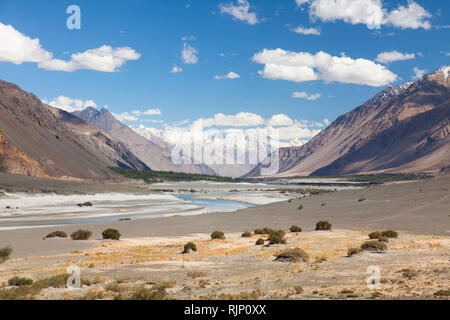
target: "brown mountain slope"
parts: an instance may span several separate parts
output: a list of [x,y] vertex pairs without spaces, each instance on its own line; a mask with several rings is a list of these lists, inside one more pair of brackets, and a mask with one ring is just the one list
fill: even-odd
[[146,168],[134,155],[128,157],[126,149],[121,149],[116,145],[97,129],[87,123],[73,117],[78,123],[69,121],[72,116],[66,112],[46,106],[35,96],[22,90],[16,85],[0,80],[0,129],[2,136],[0,167],[2,171],[44,177],[94,179],[108,179],[117,177],[108,168],[108,166],[121,166],[141,168]]
[[171,159],[171,146],[155,136],[148,139],[140,135],[126,125],[117,120],[107,109],[98,110],[93,108],[88,108],[82,111],[72,113],[76,116],[88,122],[107,133],[114,139],[125,146],[135,154],[148,166],[153,170],[197,173],[215,175],[215,171],[205,165],[175,165]]
[[[337,175],[351,173],[379,171],[402,172],[412,172],[435,171],[440,167],[448,165],[448,135],[444,134],[449,120],[445,116],[450,104],[450,93],[448,79],[449,67],[443,67],[413,83],[406,83],[397,87],[390,86],[359,107],[340,117],[327,128],[306,144],[300,147],[280,149],[280,167],[278,175],[283,176],[308,175],[313,174],[327,175],[332,174]],[[434,143],[427,148],[420,149],[427,137],[434,134],[443,136],[439,143]],[[260,176],[260,165],[245,176],[250,177]],[[389,143],[389,133],[395,138],[395,144]],[[414,137],[419,140],[415,142]],[[413,119],[420,116],[417,120]]]

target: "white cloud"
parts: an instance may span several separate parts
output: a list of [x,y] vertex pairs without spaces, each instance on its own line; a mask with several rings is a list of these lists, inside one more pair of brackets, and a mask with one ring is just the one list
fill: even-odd
[[170,72],[173,73],[179,73],[183,71],[184,70],[180,67],[179,67],[175,64],[172,68]]
[[302,5],[310,2],[310,0],[295,0],[296,4],[298,7],[302,6]]
[[307,35],[317,35],[317,36],[321,34],[321,32],[319,29],[315,28],[305,28],[301,26],[299,26],[290,30],[296,33]]
[[113,48],[110,46],[104,45],[95,49],[90,49],[82,53],[71,54],[71,59],[67,61],[56,59],[40,62],[38,67],[48,70],[72,72],[83,69],[100,71],[103,72],[115,72],[125,63],[130,60],[138,60],[141,55],[134,50],[128,47]]
[[222,76],[217,75],[213,78],[217,80],[226,79],[239,79],[240,77],[240,75],[234,72],[229,72],[227,75],[223,76]]
[[160,109],[149,109],[143,112],[145,113],[142,114],[147,115],[161,115],[162,113]]
[[293,120],[286,115],[284,114],[276,114],[278,115],[273,115],[272,118],[267,121],[267,124],[270,126],[290,126],[294,124]]
[[426,74],[427,70],[423,69],[419,69],[418,67],[414,67],[413,70],[414,74],[413,79],[420,79]]
[[292,95],[293,98],[301,98],[309,100],[316,100],[320,98],[321,96],[321,94],[307,94],[306,92],[302,92],[294,91]]
[[322,51],[315,54],[311,54],[306,52],[297,52],[287,51],[279,48],[274,50],[266,49],[253,56],[253,61],[265,65],[263,70],[258,72],[262,77],[274,80],[280,79],[290,81],[299,82],[317,80],[323,80],[327,82],[337,82],[359,84],[373,86],[382,86],[387,84],[396,80],[397,76],[383,66],[363,58],[355,59],[346,56],[340,57],[333,56]]
[[226,4],[220,4],[220,8],[221,14],[229,14],[235,19],[245,22],[251,25],[254,25],[259,22],[255,12],[250,12],[250,3],[246,0],[237,0],[237,5],[233,5],[232,3]]
[[68,112],[80,111],[85,109],[86,108],[90,107],[97,108],[96,104],[93,100],[89,100],[73,99],[72,98],[61,95],[54,99],[48,103],[47,102],[46,100],[43,100],[43,103],[50,105],[50,106],[64,110]]
[[322,121],[324,122],[326,126],[328,126],[332,123],[326,118]]
[[125,63],[130,60],[138,60],[141,55],[134,50],[128,47],[115,48],[105,45],[95,49],[91,49],[81,53],[72,54],[69,61],[62,60],[53,58],[53,54],[42,48],[39,39],[32,39],[22,34],[11,26],[0,23],[0,43],[2,44],[0,48],[0,61],[9,62],[16,64],[21,64],[25,62],[31,62],[38,63],[38,67],[46,70],[71,72],[82,69],[86,69],[107,72],[115,72]]
[[422,7],[413,1],[412,0],[408,0],[408,7],[400,6],[388,14],[387,19],[388,23],[400,28],[403,29],[409,28],[414,29],[422,28],[428,31],[431,27],[431,23],[425,19],[432,17],[430,13],[429,13]]
[[312,20],[319,19],[323,21],[329,21],[333,22],[337,20],[341,20],[347,23],[356,24],[364,24],[371,29],[378,29],[383,25],[398,27],[403,29],[410,28],[414,29],[423,28],[427,30],[431,28],[431,24],[427,19],[431,17],[431,14],[418,4],[412,0],[408,0],[408,7],[401,5],[396,9],[389,12],[383,5],[382,0],[312,0],[308,1],[302,0],[296,0],[298,7],[309,2],[309,13]]
[[180,39],[183,41],[193,41],[197,39],[197,37],[195,36],[185,36]]
[[204,127],[222,126],[237,127],[247,127],[263,125],[265,122],[263,118],[259,115],[252,113],[245,112],[241,112],[234,115],[226,115],[222,113],[215,114],[213,118],[200,118],[194,122],[193,126]]
[[184,45],[182,53],[182,58],[184,63],[187,64],[196,64],[198,61],[198,56],[197,58],[198,51],[197,49],[191,46],[186,43],[184,43]]
[[120,114],[112,113],[115,118],[119,121],[121,122],[126,121],[137,121],[140,119],[135,115],[131,114],[127,112],[124,112]]
[[387,64],[391,62],[408,60],[411,59],[415,59],[415,54],[413,53],[403,53],[396,51],[398,50],[393,50],[395,51],[383,52],[381,53],[377,56],[376,61]]
[[21,64],[24,62],[37,62],[46,61],[52,59],[52,54],[42,48],[39,39],[32,39],[15,30],[11,25],[5,25],[0,22],[0,61],[9,62],[16,64]]

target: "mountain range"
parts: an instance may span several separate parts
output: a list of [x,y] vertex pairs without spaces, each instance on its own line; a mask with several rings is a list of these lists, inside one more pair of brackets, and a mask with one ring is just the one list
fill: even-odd
[[[366,173],[419,173],[448,174],[450,170],[450,113],[449,66],[444,66],[414,82],[408,82],[398,86],[389,86],[355,109],[341,116],[303,146],[279,148],[279,168],[277,176],[285,177],[315,175],[320,176]],[[171,159],[172,146],[161,138],[154,135],[144,137],[128,126],[120,122],[106,109],[99,110],[91,108],[71,113],[46,105],[37,97],[20,89],[17,85],[0,80],[0,172],[48,178],[106,180],[120,178],[108,168],[118,167],[142,170],[170,171],[232,176],[236,177],[244,174],[244,178],[260,177],[263,164],[259,164],[250,171],[251,167],[218,165],[212,166],[197,164],[176,166]]]
[[[449,66],[444,66],[414,82],[408,82],[396,87],[389,86],[357,108],[341,116],[307,143],[298,147],[280,148],[278,176],[316,176],[341,175],[361,173],[447,173],[450,168],[450,113]],[[260,163],[244,177],[260,177],[262,165]]]
[[89,179],[98,180],[118,178],[108,167],[119,167],[145,170],[149,168],[131,152],[123,146],[114,141],[111,137],[97,128],[65,111],[43,104],[39,98],[22,90],[16,85],[0,80],[0,171],[9,173],[40,177],[48,177],[64,179]]

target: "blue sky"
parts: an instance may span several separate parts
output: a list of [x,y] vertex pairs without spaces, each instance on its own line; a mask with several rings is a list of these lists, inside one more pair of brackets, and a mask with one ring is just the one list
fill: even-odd
[[[12,45],[0,50],[0,79],[15,83],[46,101],[55,105],[80,100],[85,107],[93,100],[98,108],[106,106],[118,116],[128,112],[128,124],[134,127],[145,126],[161,130],[188,119],[190,124],[201,118],[212,120],[211,126],[240,126],[241,120],[256,118],[255,126],[261,123],[255,115],[268,120],[274,115],[284,115],[301,126],[309,120],[310,135],[300,130],[296,140],[294,129],[288,132],[285,140],[305,141],[320,128],[315,122],[324,123],[324,119],[334,120],[340,115],[356,107],[379,91],[388,83],[399,84],[412,79],[417,74],[435,69],[449,62],[449,2],[445,0],[390,1],[355,0],[351,6],[349,0],[337,0],[337,7],[329,7],[330,0],[225,0],[221,1],[141,0],[114,1],[0,0],[0,40]],[[108,45],[107,53],[119,58],[112,70],[100,70],[92,56],[83,56],[75,63],[69,63],[72,54],[81,53]],[[68,5],[78,5],[81,10],[81,30],[69,30],[66,25]],[[39,39],[39,48],[28,48],[31,39]],[[182,51],[195,50],[183,60]],[[213,118],[218,113],[231,116],[223,118]],[[181,72],[170,72],[176,64]],[[151,108],[150,116],[142,114]],[[230,117],[246,111],[237,118]],[[126,48],[118,54],[117,48]],[[243,121],[242,127],[251,126]],[[315,60],[312,66],[306,61]],[[229,80],[225,75],[235,75]]]

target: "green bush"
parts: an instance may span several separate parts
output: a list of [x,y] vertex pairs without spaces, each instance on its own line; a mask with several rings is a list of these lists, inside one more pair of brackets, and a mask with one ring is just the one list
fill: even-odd
[[264,233],[263,229],[255,229],[254,234],[257,235],[263,235]]
[[211,238],[212,240],[216,239],[223,240],[225,239],[225,234],[221,231],[215,231],[211,234]]
[[85,202],[83,203],[78,203],[77,206],[80,207],[91,207],[94,205],[90,202]]
[[63,231],[55,231],[50,233],[44,238],[67,238],[67,234]]
[[331,230],[332,224],[327,221],[318,221],[316,225],[316,229],[314,230]]
[[382,233],[378,231],[374,231],[374,232],[369,233],[369,239],[378,239],[382,237]]
[[252,236],[252,235],[249,231],[245,231],[241,236],[242,237],[248,238]]
[[0,248],[0,263],[4,263],[5,261],[9,259],[9,258],[12,253],[13,249],[10,246],[6,246],[8,247]]
[[121,234],[118,230],[109,228],[109,229],[104,230],[102,233],[103,239],[118,240],[120,240]]
[[184,245],[184,249],[183,254],[187,254],[191,251],[197,252],[197,248],[196,244],[192,242],[189,242]]
[[279,234],[278,234],[272,233],[274,234],[270,234],[268,240],[269,241],[269,245],[280,244],[286,244],[286,240]]
[[72,233],[71,236],[72,240],[87,240],[92,236],[92,232],[88,231],[89,230],[81,230],[81,229]]
[[264,245],[265,242],[264,239],[260,238],[256,241],[256,245]]
[[302,229],[299,227],[295,225],[290,228],[290,232],[296,233],[301,232],[302,232]]
[[361,245],[361,249],[364,250],[380,253],[386,251],[387,247],[386,243],[382,241],[376,240],[370,240],[368,241],[367,241]]
[[131,295],[130,300],[164,300],[166,296],[166,292],[165,289],[150,289],[143,287],[142,287],[138,289]]
[[285,262],[298,262],[302,261],[305,262],[309,261],[309,257],[307,253],[303,250],[299,248],[295,248],[293,249],[288,249],[277,255],[276,260],[275,258],[276,261]]
[[24,286],[28,286],[33,284],[33,280],[31,279],[25,278],[21,278],[16,276],[12,278],[11,277],[8,281],[8,284],[11,286],[18,286],[16,287]]
[[347,252],[347,256],[350,257],[356,254],[358,254],[363,250],[360,248],[349,248]]
[[393,230],[387,230],[385,231],[384,231],[380,234],[384,237],[391,238],[398,238],[399,235],[398,232],[397,232]]

